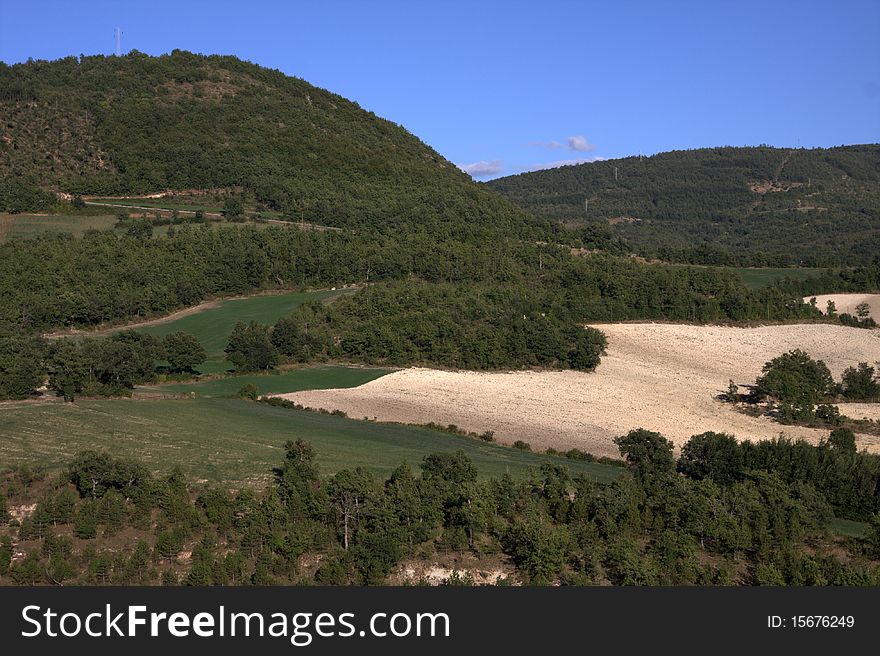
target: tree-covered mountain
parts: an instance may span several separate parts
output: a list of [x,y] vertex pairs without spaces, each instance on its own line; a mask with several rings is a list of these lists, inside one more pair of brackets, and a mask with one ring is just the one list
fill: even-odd
[[520,174],[493,180],[487,185],[526,209],[568,226],[596,222],[611,224],[616,232],[644,256],[702,264],[843,266],[868,262],[880,249],[880,143],[823,149],[734,148],[730,147],[670,152],[647,157],[630,157]]
[[155,58],[135,51],[123,57],[94,56],[0,66],[0,210],[31,210],[53,201],[48,192],[103,195],[140,194],[164,190],[233,188],[245,191],[267,207],[313,222],[328,225],[378,227],[417,223],[478,226],[488,222],[515,232],[529,219],[527,214],[475,182],[404,128],[362,109],[355,103],[293,77],[227,56],[203,56],[178,50]]

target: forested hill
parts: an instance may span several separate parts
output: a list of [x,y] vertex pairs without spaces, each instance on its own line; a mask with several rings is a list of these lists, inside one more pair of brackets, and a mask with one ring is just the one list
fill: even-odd
[[488,186],[524,208],[553,220],[576,225],[589,220],[610,224],[644,256],[701,264],[802,265],[834,266],[868,262],[880,249],[880,144],[871,144],[822,149],[735,148],[731,147],[669,152],[647,157],[630,157],[509,176],[489,182]]
[[94,56],[0,66],[0,210],[33,210],[54,200],[40,191],[101,195],[140,194],[169,189],[240,188],[271,209],[326,225],[379,227],[416,223],[441,223],[449,221],[478,226],[487,222],[516,231],[529,221],[527,213],[478,184],[404,128],[364,110],[355,103],[296,78],[227,56],[203,56],[178,51],[154,58],[135,51],[123,57]]

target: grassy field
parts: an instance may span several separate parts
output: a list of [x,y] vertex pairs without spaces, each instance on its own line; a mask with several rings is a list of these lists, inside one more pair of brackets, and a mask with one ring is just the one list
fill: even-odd
[[244,385],[253,384],[261,395],[316,389],[347,388],[358,386],[380,377],[391,371],[386,369],[337,366],[316,366],[306,368],[289,370],[272,374],[240,375],[186,383],[166,384],[139,388],[137,392],[146,393],[155,392],[180,394],[193,393],[200,398],[230,397],[236,394]]
[[44,215],[22,214],[0,214],[0,243],[15,239],[28,239],[42,233],[67,233],[80,236],[89,230],[104,230],[113,228],[116,222],[115,216],[111,215]]
[[[723,271],[733,273],[741,278],[745,285],[753,289],[763,287],[785,278],[790,278],[798,280],[802,280],[820,275],[825,269],[807,268],[761,268],[745,267],[741,268],[733,267],[713,267]],[[701,265],[688,265],[670,264],[674,268],[684,268],[690,266],[698,267]]]
[[23,463],[43,463],[51,467],[63,466],[75,452],[84,449],[106,449],[115,455],[138,458],[156,471],[166,471],[177,465],[193,479],[233,485],[271,480],[271,469],[283,460],[283,442],[300,438],[311,441],[317,452],[319,465],[325,473],[359,465],[385,476],[404,460],[416,467],[428,453],[462,449],[473,459],[482,477],[499,476],[506,471],[519,478],[528,474],[528,468],[548,460],[568,466],[572,473],[582,473],[602,482],[610,481],[622,471],[619,467],[555,458],[516,450],[425,428],[380,424],[306,411],[290,410],[247,401],[227,399],[198,399],[190,400],[91,400],[74,403],[13,404],[0,407],[0,467]]
[[253,320],[265,324],[270,324],[293,311],[296,307],[308,300],[322,300],[344,292],[321,291],[317,292],[293,293],[266,295],[220,301],[217,306],[170,322],[145,327],[140,330],[160,337],[175,331],[184,331],[195,335],[201,342],[208,354],[208,360],[198,368],[203,373],[220,373],[228,370],[230,366],[225,360],[224,348],[227,344],[229,336],[236,322]]
[[871,529],[868,523],[843,519],[837,518],[833,518],[830,522],[828,528],[832,534],[848,537],[863,538],[867,536]]

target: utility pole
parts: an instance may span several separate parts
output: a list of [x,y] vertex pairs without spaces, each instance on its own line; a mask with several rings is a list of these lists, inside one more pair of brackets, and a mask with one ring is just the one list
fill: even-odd
[[589,199],[585,199],[585,214],[588,214],[588,207]]
[[614,166],[614,171],[615,181],[619,180],[618,179],[618,167]]

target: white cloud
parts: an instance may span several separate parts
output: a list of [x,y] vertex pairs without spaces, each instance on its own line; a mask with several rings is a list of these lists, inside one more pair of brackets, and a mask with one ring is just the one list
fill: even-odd
[[558,168],[560,167],[601,161],[606,158],[599,156],[594,156],[590,157],[559,160],[550,162],[534,164],[521,168],[521,171],[535,171]]
[[583,135],[577,135],[567,137],[567,147],[571,150],[582,152],[588,152],[595,149],[595,145],[591,144]]
[[458,164],[457,166],[463,171],[474,177],[480,177],[497,174],[501,172],[503,168],[501,160],[484,161],[484,160],[468,164]]
[[537,140],[528,142],[527,146],[532,147],[544,148],[553,149],[559,149],[563,147],[563,144],[559,141],[556,140],[544,141]]

